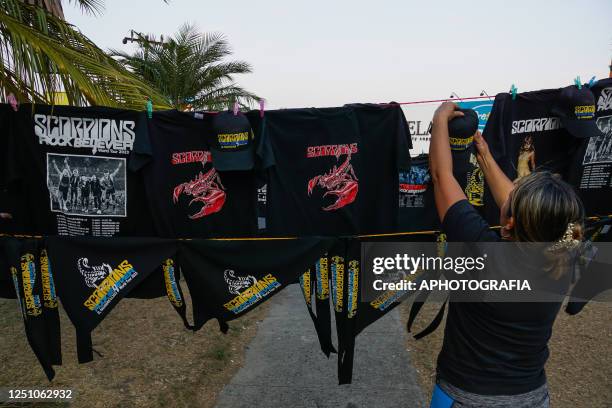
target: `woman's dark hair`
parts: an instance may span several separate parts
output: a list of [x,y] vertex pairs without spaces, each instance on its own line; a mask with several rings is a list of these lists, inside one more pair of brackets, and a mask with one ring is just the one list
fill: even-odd
[[525,242],[531,242],[554,243],[547,249],[547,254],[551,262],[549,270],[553,278],[557,279],[564,275],[569,269],[572,252],[577,246],[583,235],[584,208],[581,201],[572,186],[563,181],[558,175],[545,171],[538,171],[520,179],[512,193],[510,201],[509,211],[514,218],[513,234],[516,241]]

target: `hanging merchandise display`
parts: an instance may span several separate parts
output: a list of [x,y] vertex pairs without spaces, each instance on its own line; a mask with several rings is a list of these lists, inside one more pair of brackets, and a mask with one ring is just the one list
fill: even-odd
[[40,240],[32,239],[19,240],[15,238],[5,238],[3,243],[4,253],[9,267],[8,270],[15,289],[16,297],[22,314],[26,336],[28,342],[49,380],[56,376],[52,365],[62,365],[61,348],[60,325],[57,296],[54,277],[46,251]]
[[433,186],[429,169],[429,159],[427,154],[422,154],[412,159],[410,171],[399,172],[399,210],[398,231],[431,231],[439,228],[439,220],[434,200]]
[[[111,239],[83,237],[73,238],[49,237],[47,241],[49,260],[53,270],[57,271],[54,275],[57,293],[68,316],[76,328],[78,358],[81,363],[91,361],[93,357],[91,343],[91,333],[121,299],[165,262],[173,258],[177,250],[176,242],[154,238],[117,238]],[[170,287],[177,287],[176,283],[170,282]]]
[[[0,105],[0,129],[7,135],[0,168],[0,213],[8,201],[15,216],[13,225],[0,223],[0,297],[18,299],[28,341],[49,380],[62,360],[58,304],[60,300],[76,330],[79,363],[93,360],[91,333],[123,297],[148,298],[167,297],[188,329],[198,330],[210,319],[217,319],[223,332],[228,330],[228,322],[254,309],[292,283],[299,283],[324,355],[338,354],[338,382],[351,383],[356,337],[413,293],[388,289],[372,299],[363,298],[364,276],[372,272],[362,270],[361,243],[373,241],[445,242],[436,208],[427,154],[410,159],[411,135],[400,105],[392,104],[353,104],[335,108],[240,112],[129,111],[110,108],[22,105],[17,112],[8,105]],[[591,86],[497,95],[484,134],[494,158],[513,181],[540,169],[560,173],[578,188],[589,216],[612,214],[612,142],[612,81],[603,80]],[[483,175],[472,139],[481,118],[470,109],[464,109],[465,116],[449,123],[453,173],[467,197],[448,210],[454,217],[443,226],[450,239],[498,241],[499,237],[482,219],[477,229],[465,230],[466,221],[484,211],[491,226],[499,222],[499,212],[485,187]],[[447,327],[459,339],[445,344],[446,363],[441,366],[448,378],[459,378],[452,360],[474,328],[463,318],[468,304],[448,307],[458,325]],[[568,312],[577,313],[600,289],[593,281],[603,282],[606,262],[599,256],[588,281],[577,281],[579,299],[569,304]],[[192,299],[193,325],[188,320],[180,280],[184,278]],[[429,294],[420,291],[409,316],[409,328]],[[609,240],[610,222],[597,224],[596,239]],[[443,319],[446,302],[432,323],[417,338],[432,332]],[[487,380],[468,373],[466,378],[483,385],[475,391],[486,392]],[[521,307],[513,311],[527,316],[530,311]],[[507,312],[500,306],[490,314]],[[332,337],[334,323],[337,334],[336,342]]]
[[214,318],[218,320],[222,331],[227,331],[227,321],[232,320],[251,310],[277,293],[288,284],[295,283],[308,267],[321,257],[334,242],[334,239],[312,238],[301,239],[229,241],[219,240],[188,240],[180,243],[179,261],[193,301],[194,325],[196,330],[200,329],[207,321]]
[[312,109],[292,109],[266,112],[261,142],[257,152],[268,166],[267,203],[267,221],[268,233],[275,236],[298,235],[334,235],[383,232],[394,232],[397,226],[398,172],[400,168],[409,169],[410,160],[409,155],[410,139],[400,106],[357,105],[338,108]]
[[23,233],[77,236],[153,236],[154,232],[141,177],[128,171],[129,155],[141,137],[146,138],[146,127],[143,121],[144,114],[134,111],[95,107],[81,108],[63,106],[31,105],[22,105],[14,116],[14,122],[7,141],[8,152],[5,184],[10,185],[10,193],[19,199],[18,205],[21,210],[18,230]]
[[[594,117],[582,116],[581,107],[592,103],[593,97],[591,92],[584,87],[579,93],[575,85],[569,89],[550,89],[516,94],[515,100],[509,93],[501,93],[496,96],[493,108],[485,128],[483,136],[487,142],[492,155],[506,175],[512,180],[517,181],[537,170],[547,170],[564,176],[571,165],[573,156],[580,145],[583,137],[593,136]],[[499,224],[499,211],[488,191],[485,191],[485,214],[488,222],[492,225]],[[581,125],[574,125],[576,120],[582,121]]]
[[[176,111],[153,112],[152,118],[148,120],[148,133],[150,140],[141,139],[146,143],[135,145],[132,169],[140,172],[145,181],[148,200],[158,235],[164,237],[229,237],[252,236],[256,233],[256,206],[255,172],[246,168],[253,166],[252,155],[253,133],[245,116],[225,112],[217,114],[187,113]],[[231,127],[237,122],[239,132],[234,132]],[[230,148],[244,149],[230,152]],[[225,171],[220,171],[216,166],[221,166]]]
[[586,214],[590,216],[601,215],[608,215],[612,213],[612,78],[607,78],[599,81],[592,86],[591,90],[595,97],[593,106],[587,105],[589,109],[584,108],[584,114],[589,113],[594,115],[598,128],[603,134],[583,140],[573,159],[568,175],[568,181],[576,187],[585,207]]

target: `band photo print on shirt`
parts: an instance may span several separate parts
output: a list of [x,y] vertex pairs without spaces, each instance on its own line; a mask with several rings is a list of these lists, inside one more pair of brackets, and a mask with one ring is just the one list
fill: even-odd
[[127,196],[126,185],[126,162],[125,158],[47,153],[47,185],[49,190],[50,208],[52,212],[57,212],[69,215],[92,216],[126,217]]
[[590,138],[588,144],[584,158],[583,165],[598,163],[612,163],[612,115],[608,116],[604,116],[597,119],[597,124],[600,130],[605,133],[605,136],[596,137]]

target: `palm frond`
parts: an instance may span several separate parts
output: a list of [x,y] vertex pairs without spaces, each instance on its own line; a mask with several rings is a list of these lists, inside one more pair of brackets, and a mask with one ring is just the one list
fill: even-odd
[[235,75],[253,72],[251,66],[244,61],[224,61],[231,54],[231,50],[224,36],[218,33],[200,33],[193,25],[185,24],[179,28],[178,32],[163,45],[154,43],[143,42],[137,51],[131,54],[116,50],[109,50],[119,63],[155,87],[174,108],[182,110],[189,109],[217,109],[226,107],[236,101],[245,106],[250,106],[261,98],[234,84]]
[[22,100],[37,102],[53,103],[55,92],[65,92],[70,104],[79,106],[86,105],[100,105],[142,109],[148,96],[158,108],[168,107],[164,97],[154,88],[106,54],[73,26],[35,6],[29,6],[17,0],[0,0],[0,75],[2,79],[0,86],[5,94],[12,91]]
[[[81,8],[82,11],[88,14],[97,15],[101,14],[104,9],[104,0],[69,0],[70,3],[74,3]],[[60,0],[54,0],[60,2]]]

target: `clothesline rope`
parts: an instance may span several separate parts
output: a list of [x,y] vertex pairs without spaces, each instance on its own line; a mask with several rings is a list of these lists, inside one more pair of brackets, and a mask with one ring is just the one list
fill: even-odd
[[391,105],[408,105],[421,104],[441,102],[451,101],[455,102],[456,101],[462,102],[460,101],[470,100],[487,99],[492,101],[492,97],[482,96],[475,96],[477,97],[455,98],[442,99],[432,100],[416,101],[404,102],[384,103],[380,103],[380,105],[390,106]]
[[[400,236],[419,235],[430,235],[440,233],[440,230],[428,230],[424,231],[417,231],[392,233],[372,234],[345,236],[335,236],[329,238],[363,238],[386,237]],[[291,236],[289,237],[256,237],[234,238],[167,238],[169,239],[184,240],[186,241],[198,239],[220,241],[262,241],[285,240],[295,240],[303,237]],[[0,237],[29,238],[44,238],[44,236],[38,235],[10,234],[0,233]],[[594,221],[612,218],[612,214],[608,214],[610,215],[585,217],[585,220]],[[491,226],[490,229],[497,229],[502,228],[499,226]]]

